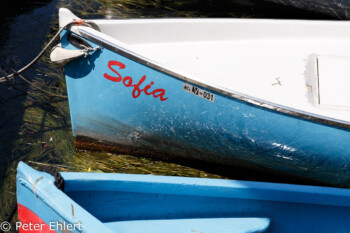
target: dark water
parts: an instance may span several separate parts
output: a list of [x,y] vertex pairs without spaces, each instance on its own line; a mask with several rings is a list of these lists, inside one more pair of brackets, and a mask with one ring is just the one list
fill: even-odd
[[[57,1],[36,2],[36,3],[27,7],[30,9],[13,18],[2,19],[1,30],[2,36],[0,40],[0,56],[1,74],[5,74],[5,72],[11,73],[13,69],[17,70],[30,61],[36,53],[41,50],[45,37],[49,32],[49,28],[52,17],[56,10]],[[1,155],[0,160],[1,164],[0,169],[7,168],[3,165],[11,160],[9,155],[12,154],[14,141],[18,138],[21,126],[23,122],[23,116],[26,108],[24,105],[30,86],[20,80],[17,79],[0,85],[0,112],[0,131],[1,135],[0,144],[0,149]],[[37,75],[40,68],[41,67],[37,65],[23,74],[29,78]],[[12,13],[17,14],[17,11]],[[20,12],[25,10],[21,9]]]
[[[28,2],[22,4],[15,0],[1,6],[0,27],[1,32],[0,43],[0,76],[15,69],[19,68],[32,59],[35,53],[41,49],[45,37],[49,32],[50,21],[52,20],[52,15],[55,11],[56,1],[38,1],[34,3]],[[28,98],[28,93],[31,87],[22,81],[16,79],[12,81],[0,84],[0,193],[0,220],[8,206],[15,202],[15,183],[13,182],[14,172],[12,164],[16,164],[27,151],[25,147],[20,145],[16,145],[17,140],[25,135],[20,131],[25,123],[23,118],[26,110],[25,102]],[[32,77],[38,73],[39,65],[24,73],[25,76]]]
[[[35,86],[29,84],[18,78],[5,83],[0,83],[0,214],[0,222],[8,214],[10,208],[15,202],[15,169],[19,161],[24,161],[35,167],[40,166],[53,166],[62,171],[76,171],[117,172],[205,177],[243,179],[298,183],[313,183],[293,177],[278,176],[259,170],[244,170],[237,168],[218,168],[205,164],[164,161],[160,161],[125,155],[116,155],[100,152],[78,151],[74,149],[69,115],[68,98],[53,96],[36,89],[35,85],[57,95],[66,95],[65,82],[62,70],[50,64],[47,53],[35,66],[27,71],[22,75],[33,82]],[[57,16],[58,8],[65,7],[70,9],[77,15],[85,19],[100,18],[159,17],[239,17],[324,19],[326,16],[296,10],[261,1],[235,0],[216,1],[212,0],[181,0],[177,1],[163,0],[89,0],[85,1],[73,0],[34,1],[14,0],[1,8],[0,15],[0,76],[20,68],[34,58],[46,42],[51,38],[58,28]]]

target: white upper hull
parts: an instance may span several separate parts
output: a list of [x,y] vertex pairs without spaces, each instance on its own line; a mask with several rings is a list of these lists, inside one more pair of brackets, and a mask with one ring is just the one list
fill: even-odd
[[241,94],[263,102],[287,109],[335,120],[346,124],[350,124],[350,55],[350,22],[334,21],[269,20],[251,19],[134,19],[130,20],[92,20],[100,27],[101,33],[86,27],[75,27],[71,29],[82,34],[87,33],[110,43],[140,58],[179,75],[230,93]]

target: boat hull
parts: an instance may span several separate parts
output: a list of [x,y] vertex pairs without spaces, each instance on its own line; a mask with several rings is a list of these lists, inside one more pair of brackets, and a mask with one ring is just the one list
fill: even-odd
[[[271,109],[226,95],[157,70],[107,48],[103,48],[87,57],[76,60],[66,65],[65,69],[73,133],[77,140],[104,143],[105,148],[119,148],[121,152],[131,153],[156,154],[165,157],[169,156],[232,165],[256,166],[305,177],[335,185],[350,187],[349,176],[350,168],[346,165],[350,164],[350,131],[340,126],[326,124],[279,112],[278,107]],[[67,42],[67,30],[61,40],[63,47],[69,49],[75,48]],[[213,66],[220,66],[219,58],[213,58]],[[93,47],[98,45],[89,40]]]
[[19,205],[19,220],[23,223],[42,223],[44,227],[50,226],[64,225],[64,231],[70,226],[70,232],[118,232],[122,233],[135,232],[160,233],[166,231],[171,233],[202,232],[214,233],[219,231],[225,233],[262,232],[346,232],[350,228],[350,224],[347,220],[350,207],[350,190],[346,189],[243,181],[193,178],[123,174],[85,173],[61,172],[65,187],[63,192],[56,188],[54,184],[54,177],[46,173],[39,172],[20,162],[18,169],[17,182],[17,198]]

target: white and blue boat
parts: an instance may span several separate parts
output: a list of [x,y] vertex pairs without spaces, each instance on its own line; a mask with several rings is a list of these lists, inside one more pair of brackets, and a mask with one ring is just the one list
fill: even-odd
[[[306,177],[334,185],[350,187],[350,23],[341,21],[264,20],[256,19],[132,19],[83,21],[66,9],[60,9],[60,28],[70,25],[61,35],[61,47],[56,47],[51,54],[52,60],[65,65],[65,71],[73,132],[77,143],[98,144],[110,149],[116,148],[120,152],[177,157],[231,165],[256,166],[285,173]],[[67,63],[72,57],[80,57]],[[68,24],[76,20],[76,25]]]
[[[25,164],[20,162],[17,171],[17,196],[19,221],[16,226],[20,233],[28,232],[39,232],[52,233],[56,232],[111,233],[196,233],[200,232],[205,233],[256,233],[260,232],[309,233],[349,232],[350,226],[348,219],[350,208],[350,190],[348,189],[243,181],[146,175],[90,173],[63,172],[58,175],[54,172],[55,178],[47,173],[37,171]],[[29,227],[37,230],[29,231]]]

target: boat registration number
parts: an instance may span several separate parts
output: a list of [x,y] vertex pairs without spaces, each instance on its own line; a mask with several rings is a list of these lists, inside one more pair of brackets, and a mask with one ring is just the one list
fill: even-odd
[[200,97],[204,99],[214,103],[215,98],[215,94],[209,92],[187,83],[183,83],[183,90],[184,90],[190,93]]

